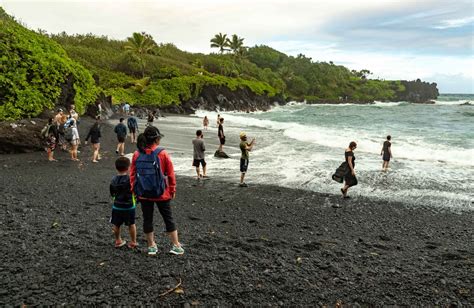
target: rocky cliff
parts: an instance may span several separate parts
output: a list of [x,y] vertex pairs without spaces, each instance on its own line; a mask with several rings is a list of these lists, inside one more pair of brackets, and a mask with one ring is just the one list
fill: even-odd
[[259,110],[266,111],[277,104],[284,104],[286,100],[281,96],[270,97],[266,95],[258,95],[246,88],[240,88],[234,91],[222,86],[205,86],[197,97],[184,101],[179,105],[171,105],[161,109],[162,112],[177,113],[194,113],[195,110],[200,109],[212,111],[216,111],[220,110],[225,111],[238,111],[251,112]]
[[416,103],[431,103],[431,101],[435,99],[439,96],[439,92],[437,88],[437,84],[435,83],[423,82],[419,79],[413,81],[401,81],[401,82],[405,89],[404,91],[396,93],[396,101],[406,101]]

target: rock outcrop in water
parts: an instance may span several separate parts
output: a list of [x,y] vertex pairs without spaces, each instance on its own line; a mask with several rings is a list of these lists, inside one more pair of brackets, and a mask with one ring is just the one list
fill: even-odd
[[404,91],[396,93],[396,97],[395,101],[406,101],[414,103],[435,103],[431,101],[438,98],[439,92],[436,83],[423,82],[419,78],[415,81],[401,81],[402,85],[406,88]]

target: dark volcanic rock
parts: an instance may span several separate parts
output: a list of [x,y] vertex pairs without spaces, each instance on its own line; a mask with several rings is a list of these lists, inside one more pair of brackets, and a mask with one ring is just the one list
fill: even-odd
[[0,123],[0,154],[11,153],[24,153],[44,150],[44,146],[40,134],[42,128],[43,128],[47,121],[44,119],[35,118],[30,120],[26,119],[18,121],[10,122],[5,121]]
[[[81,146],[80,162],[70,162],[67,152],[56,152],[57,163],[47,162],[43,152],[0,156],[0,221],[2,240],[0,247],[0,302],[1,306],[40,305],[78,306],[83,305],[134,306],[138,305],[181,306],[187,303],[202,306],[337,306],[446,306],[453,305],[471,307],[474,303],[472,267],[474,254],[472,222],[474,218],[473,211],[455,213],[360,197],[342,201],[339,194],[333,195],[266,185],[255,184],[245,189],[216,177],[196,185],[197,180],[177,175],[177,197],[172,203],[173,212],[186,253],[182,257],[168,254],[170,241],[161,231],[163,225],[159,214],[155,215],[156,236],[159,252],[155,258],[146,255],[141,210],[137,206],[137,223],[139,250],[115,249],[109,223],[111,208],[108,184],[114,174],[115,140],[112,127],[104,124],[101,142],[103,157],[99,164],[90,163],[91,146]],[[159,294],[175,286],[180,278],[183,293],[172,292],[160,299]],[[81,136],[93,121],[85,119],[79,128]],[[342,208],[334,209],[330,204],[339,204]]]
[[413,81],[401,81],[402,85],[406,88],[403,92],[396,92],[396,101],[406,101],[416,103],[426,103],[430,104],[435,102],[431,102],[439,96],[439,92],[437,88],[437,84],[435,83],[422,82],[420,79]]
[[212,111],[217,111],[221,110],[226,111],[238,111],[251,112],[259,110],[264,111],[268,110],[276,104],[284,104],[285,102],[281,96],[269,97],[266,95],[258,95],[254,93],[247,88],[240,88],[234,91],[224,86],[205,86],[198,97],[182,102],[179,106],[175,105],[168,106],[161,109],[163,112],[174,113],[183,113],[187,114],[194,113],[195,110],[202,109]]

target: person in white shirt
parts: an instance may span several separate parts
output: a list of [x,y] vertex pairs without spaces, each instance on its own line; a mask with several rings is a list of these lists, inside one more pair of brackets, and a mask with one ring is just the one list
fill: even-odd
[[80,139],[77,127],[76,122],[75,120],[71,120],[69,125],[72,129],[72,133],[71,148],[70,152],[71,154],[71,160],[75,161],[79,161],[78,156],[77,158],[78,151],[78,147],[80,143]]

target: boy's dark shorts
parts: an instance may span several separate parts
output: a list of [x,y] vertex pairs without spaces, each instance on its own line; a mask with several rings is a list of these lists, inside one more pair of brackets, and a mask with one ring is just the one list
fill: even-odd
[[219,138],[220,142],[221,145],[225,145],[225,137],[221,138]]
[[124,143],[125,141],[126,136],[117,136],[117,139],[119,143]]
[[135,209],[129,210],[117,210],[113,209],[112,211],[112,215],[110,221],[115,226],[119,227],[123,224],[127,225],[125,226],[130,226],[135,224]]
[[250,160],[241,158],[240,161],[240,172],[245,173],[247,172],[249,161]]
[[194,159],[193,162],[192,166],[193,165],[195,167],[199,167],[200,163],[204,169],[205,165],[206,167],[206,163],[204,159]]
[[136,133],[136,128],[134,127],[129,127],[129,131],[131,134]]

